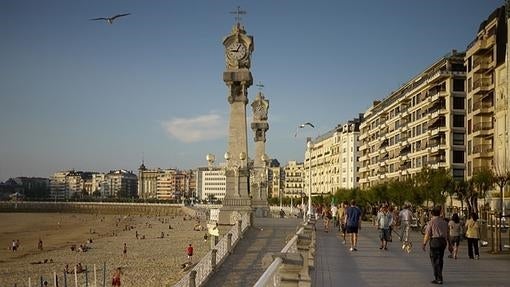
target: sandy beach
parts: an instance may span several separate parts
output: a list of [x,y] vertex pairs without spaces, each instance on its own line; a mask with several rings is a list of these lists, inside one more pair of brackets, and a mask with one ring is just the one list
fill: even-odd
[[[187,260],[185,249],[190,242],[194,248],[194,262],[198,261],[209,250],[210,244],[202,239],[206,231],[192,231],[198,220],[188,217],[184,221],[184,215],[159,217],[84,214],[70,213],[0,213],[0,286],[28,286],[28,278],[31,278],[32,286],[38,286],[41,276],[53,286],[53,271],[59,276],[59,286],[63,286],[63,271],[66,264],[72,269],[79,262],[90,271],[87,274],[89,286],[94,286],[94,263],[96,266],[97,286],[102,286],[103,274],[103,264],[106,263],[106,286],[111,286],[111,279],[115,268],[122,267],[122,286],[170,286],[182,277],[181,264]],[[71,251],[71,246],[75,244],[78,249],[81,243],[90,248],[85,252]],[[10,249],[13,240],[20,240],[19,248],[15,253]],[[74,274],[67,274],[67,286],[74,286]],[[80,273],[78,277],[79,286],[84,286],[86,273]],[[43,243],[43,250],[38,249],[39,238]],[[126,255],[122,254],[125,242],[127,247]],[[207,223],[201,220],[201,225],[205,227]],[[86,243],[90,238],[93,243]],[[137,232],[139,239],[135,238]]]

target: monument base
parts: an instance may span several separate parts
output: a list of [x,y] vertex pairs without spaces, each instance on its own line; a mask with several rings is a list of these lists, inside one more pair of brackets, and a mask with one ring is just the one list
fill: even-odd
[[258,218],[269,217],[270,213],[270,209],[267,203],[267,201],[261,201],[253,201],[252,206],[254,214],[254,216]]
[[237,198],[233,199],[223,199],[223,206],[220,208],[218,220],[218,224],[223,225],[235,225],[238,221],[242,219],[243,214],[249,213],[251,218],[252,209],[251,204],[251,198]]

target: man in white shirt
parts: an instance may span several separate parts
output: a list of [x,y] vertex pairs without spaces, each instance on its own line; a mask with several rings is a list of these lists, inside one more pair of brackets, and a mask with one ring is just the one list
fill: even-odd
[[399,213],[399,217],[401,230],[401,241],[407,242],[409,238],[409,231],[411,222],[413,217],[413,213],[411,212],[409,204],[405,204],[403,208]]

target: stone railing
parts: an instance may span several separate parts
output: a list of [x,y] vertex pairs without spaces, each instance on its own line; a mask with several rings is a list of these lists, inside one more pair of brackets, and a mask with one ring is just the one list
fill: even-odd
[[315,244],[315,221],[308,221],[301,227],[281,251],[280,253],[270,253],[265,256],[263,260],[263,265],[268,267],[266,270],[255,284],[254,287],[281,286],[311,286],[310,269],[314,266]]
[[242,217],[227,233],[220,241],[216,243],[212,249],[178,282],[173,287],[190,287],[203,286],[211,276],[217,268],[219,266],[223,263],[229,254],[232,253],[233,249],[242,238],[244,233],[250,225],[250,215],[247,213],[242,215]]

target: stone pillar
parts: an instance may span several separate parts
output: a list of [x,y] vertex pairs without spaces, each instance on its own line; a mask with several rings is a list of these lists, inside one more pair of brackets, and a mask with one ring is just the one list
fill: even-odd
[[232,233],[228,233],[227,236],[227,250],[229,254],[232,253]]
[[267,122],[268,116],[269,101],[264,97],[263,93],[259,91],[252,104],[253,114],[253,120],[251,124],[251,127],[254,133],[255,149],[253,172],[250,174],[254,177],[250,179],[251,184],[250,189],[250,193],[252,197],[252,206],[256,217],[265,217],[269,216],[268,193],[268,185],[267,164],[268,159],[265,151],[266,133],[269,128],[269,126]]
[[251,55],[254,49],[253,37],[248,35],[242,25],[238,22],[233,28],[231,32],[223,41],[225,48],[226,69],[223,74],[223,80],[228,88],[228,102],[230,106],[229,128],[228,141],[228,149],[226,155],[227,162],[226,171],[226,193],[223,202],[223,206],[220,210],[218,223],[224,225],[234,225],[241,216],[245,213],[251,213],[251,202],[248,184],[249,172],[247,164],[248,149],[247,140],[246,106],[248,102],[248,93],[247,89],[252,85],[253,79],[250,71],[251,61]]
[[217,260],[217,249],[212,249],[211,252],[211,266],[212,270],[215,270],[216,268],[217,262],[216,258]]
[[196,270],[192,270],[190,273],[189,280],[189,287],[196,287],[196,278],[197,272]]
[[210,243],[210,247],[211,249],[215,249],[218,242],[218,236],[216,236],[212,235],[211,238]]

